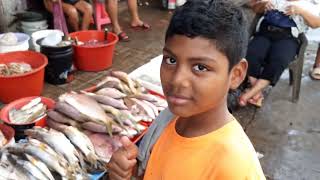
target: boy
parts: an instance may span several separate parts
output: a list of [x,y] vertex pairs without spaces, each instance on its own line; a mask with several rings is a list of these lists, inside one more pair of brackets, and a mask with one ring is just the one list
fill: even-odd
[[246,76],[247,62],[241,58],[245,56],[248,37],[245,29],[245,22],[242,12],[231,3],[225,0],[198,1],[187,1],[184,6],[178,8],[173,16],[167,31],[163,53],[163,61],[161,67],[161,79],[163,90],[169,105],[169,110],[165,110],[153,123],[139,146],[139,157],[137,147],[126,138],[122,138],[123,147],[114,153],[108,165],[110,179],[130,179],[132,172],[137,166],[137,156],[139,160],[138,168],[142,169],[139,177],[148,180],[162,179],[167,180],[205,180],[209,179],[228,180],[248,179],[252,180],[265,179],[253,146],[240,125],[228,111],[227,106],[227,94],[229,89],[236,89]]

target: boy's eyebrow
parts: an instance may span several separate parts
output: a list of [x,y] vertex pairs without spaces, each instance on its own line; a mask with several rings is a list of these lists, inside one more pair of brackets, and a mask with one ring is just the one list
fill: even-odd
[[[191,61],[207,61],[216,63],[217,62],[214,58],[205,56],[200,56],[198,57],[193,57],[187,58]],[[174,56],[176,55],[169,49],[165,47],[164,46],[163,51],[165,51]]]
[[165,48],[164,46],[163,51],[165,51],[171,54],[171,55],[175,55],[171,50],[166,47]]
[[206,61],[216,63],[217,62],[214,58],[210,57],[202,56],[198,56],[200,57],[193,57],[187,58],[191,61]]

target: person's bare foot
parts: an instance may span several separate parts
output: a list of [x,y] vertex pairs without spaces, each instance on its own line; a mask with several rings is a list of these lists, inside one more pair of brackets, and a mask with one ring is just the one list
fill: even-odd
[[263,94],[264,93],[260,92],[258,93],[252,97],[252,98],[248,100],[248,104],[249,103],[255,106],[260,107],[262,106],[262,102],[264,98]]
[[139,28],[147,30],[151,28],[152,27],[148,24],[139,19],[140,20],[135,20],[131,22],[131,27],[134,28]]
[[262,92],[259,92],[255,94],[254,95],[251,89],[248,89],[244,91],[246,92],[240,96],[239,101],[239,105],[241,106],[245,106],[249,103],[255,105],[260,104],[260,101],[261,103],[263,99],[263,95]]

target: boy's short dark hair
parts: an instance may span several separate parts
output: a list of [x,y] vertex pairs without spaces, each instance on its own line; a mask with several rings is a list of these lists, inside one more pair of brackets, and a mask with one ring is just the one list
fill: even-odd
[[167,30],[165,40],[176,35],[184,35],[191,38],[200,37],[211,40],[217,46],[218,50],[225,54],[229,61],[229,70],[243,58],[245,57],[248,43],[248,33],[246,29],[246,21],[241,9],[228,0],[188,0],[185,4],[177,9],[172,17],[171,21]]

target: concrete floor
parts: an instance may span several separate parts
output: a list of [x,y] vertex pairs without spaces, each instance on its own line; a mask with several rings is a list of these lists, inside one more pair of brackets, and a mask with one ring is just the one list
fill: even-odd
[[[315,54],[316,47],[314,44],[308,47],[308,51],[306,57],[304,74],[299,102],[295,104],[290,102],[291,92],[291,88],[288,84],[288,74],[284,73],[279,83],[274,87],[265,100],[262,108],[258,109],[252,107],[248,107],[237,110],[234,114],[241,123],[252,141],[257,151],[265,156],[260,160],[265,174],[269,179],[312,180],[320,179],[320,117],[317,111],[320,106],[320,82],[309,80],[308,71],[312,65]],[[164,34],[170,18],[170,13],[150,6],[146,6],[140,7],[141,18],[152,25],[152,30],[147,32],[141,31],[135,31],[129,28],[129,23],[130,17],[123,3],[120,15],[120,19],[124,29],[130,37],[131,41],[118,43],[116,49],[112,69],[123,70],[121,71],[130,72],[160,54],[161,54],[164,41]],[[108,70],[96,73],[88,72],[76,72],[76,80],[66,85],[57,86],[46,84],[42,95],[55,99],[61,94],[67,91],[73,90],[77,91],[92,86],[105,76]]]

